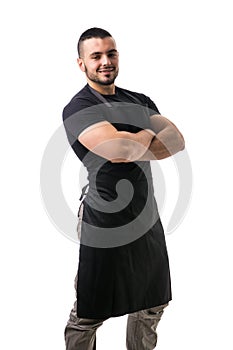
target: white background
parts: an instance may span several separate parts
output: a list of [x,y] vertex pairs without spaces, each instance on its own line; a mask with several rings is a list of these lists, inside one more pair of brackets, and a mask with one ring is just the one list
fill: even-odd
[[[24,1],[8,1],[1,5],[1,66],[1,221],[0,264],[1,268],[0,307],[1,329],[0,348],[6,350],[10,349],[39,350],[64,349],[63,330],[74,299],[73,281],[78,264],[78,246],[59,232],[50,220],[44,209],[40,192],[40,165],[45,147],[55,131],[61,124],[62,108],[85,83],[85,78],[78,69],[76,62],[76,45],[79,35],[89,27],[100,26],[110,31],[116,40],[120,54],[120,72],[116,85],[149,95],[156,103],[161,113],[170,119],[178,126],[185,136],[187,149],[192,162],[194,181],[192,201],[184,221],[173,234],[166,236],[170,259],[173,289],[173,299],[160,324],[158,349],[194,350],[198,349],[229,350],[233,348],[232,331],[232,203],[231,139],[233,58],[232,49],[232,9],[230,1],[178,0],[100,2],[92,0],[86,1]],[[98,349],[125,350],[125,334],[126,316],[109,320],[98,332]],[[78,181],[80,162],[70,152],[64,165],[63,186],[70,206],[75,211],[78,205],[79,190]],[[168,188],[168,206],[163,215],[165,223],[169,214],[169,196],[172,181],[173,167],[164,161]]]

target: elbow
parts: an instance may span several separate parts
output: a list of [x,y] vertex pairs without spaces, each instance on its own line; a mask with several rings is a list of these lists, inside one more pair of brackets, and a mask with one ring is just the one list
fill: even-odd
[[170,150],[171,155],[173,155],[184,150],[185,148],[185,141],[182,135],[181,134],[177,134],[175,139],[173,140],[175,141],[173,145],[173,148],[172,146]]
[[185,148],[185,141],[183,136],[180,132],[180,151],[183,151]]
[[184,139],[179,136],[176,140],[175,144],[174,145],[174,152],[171,153],[175,154],[184,150],[185,148],[185,143]]
[[174,140],[174,147],[175,153],[182,151],[185,149],[185,141],[183,135],[178,131],[177,131],[173,134]]
[[183,151],[185,148],[185,142],[183,138],[180,142],[179,149],[179,151]]

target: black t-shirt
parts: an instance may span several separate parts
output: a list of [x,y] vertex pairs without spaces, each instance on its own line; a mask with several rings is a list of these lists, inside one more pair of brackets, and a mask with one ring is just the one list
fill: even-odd
[[[97,93],[87,84],[82,90],[75,95],[63,110],[63,119],[68,139],[76,155],[82,160],[88,151],[78,140],[79,134],[88,127],[95,124],[103,121],[107,121],[114,125],[115,129],[122,131],[137,132],[144,128],[151,128],[150,123],[149,116],[153,114],[159,114],[159,111],[154,102],[150,98],[143,94],[116,87],[114,95],[101,95]],[[143,114],[145,118],[141,118]]]
[[[89,150],[79,142],[78,137],[83,130],[100,122],[107,121],[113,125],[119,131],[127,131],[131,133],[135,133],[143,129],[151,128],[150,120],[150,116],[159,113],[157,107],[147,96],[116,87],[115,95],[101,95],[94,90],[87,84],[78,94],[74,96],[70,102],[64,109],[63,115],[64,123],[69,141],[75,153],[82,161],[88,172],[89,189],[85,201],[84,219],[90,224],[96,227],[115,227],[124,225],[132,221],[141,212],[144,207],[148,197],[148,191],[150,191],[151,205],[151,212],[155,213],[152,183],[152,176],[149,161],[143,162],[113,163]],[[114,211],[110,213],[107,210],[105,201],[109,202],[108,207],[110,207],[110,202],[119,199],[119,194],[117,190],[117,186],[122,180],[127,181],[122,194],[121,193],[119,204],[114,206]],[[134,191],[132,202],[127,203],[131,192],[131,188],[130,183],[133,187]],[[153,222],[153,214],[148,214]],[[85,235],[82,235],[83,243]]]

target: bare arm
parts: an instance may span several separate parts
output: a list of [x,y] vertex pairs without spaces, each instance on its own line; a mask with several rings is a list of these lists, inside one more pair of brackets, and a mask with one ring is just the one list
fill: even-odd
[[79,135],[78,140],[87,148],[94,153],[98,155],[115,163],[120,162],[131,162],[140,159],[146,151],[150,146],[152,140],[155,134],[152,130],[148,129],[139,131],[138,133],[133,133],[122,131],[118,131],[113,125],[106,121],[98,123],[86,129]]
[[152,127],[156,134],[156,136],[151,143],[147,152],[139,159],[140,161],[147,160],[160,160],[171,156],[184,149],[185,147],[185,142],[183,136],[176,126],[170,121],[166,118],[159,115],[155,115],[151,117],[151,123]]

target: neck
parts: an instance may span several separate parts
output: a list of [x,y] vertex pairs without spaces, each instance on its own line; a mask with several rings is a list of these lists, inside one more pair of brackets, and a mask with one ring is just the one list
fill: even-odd
[[97,83],[93,82],[88,79],[88,84],[95,90],[101,94],[106,95],[111,95],[115,94],[115,87],[114,83],[110,85],[101,85]]

